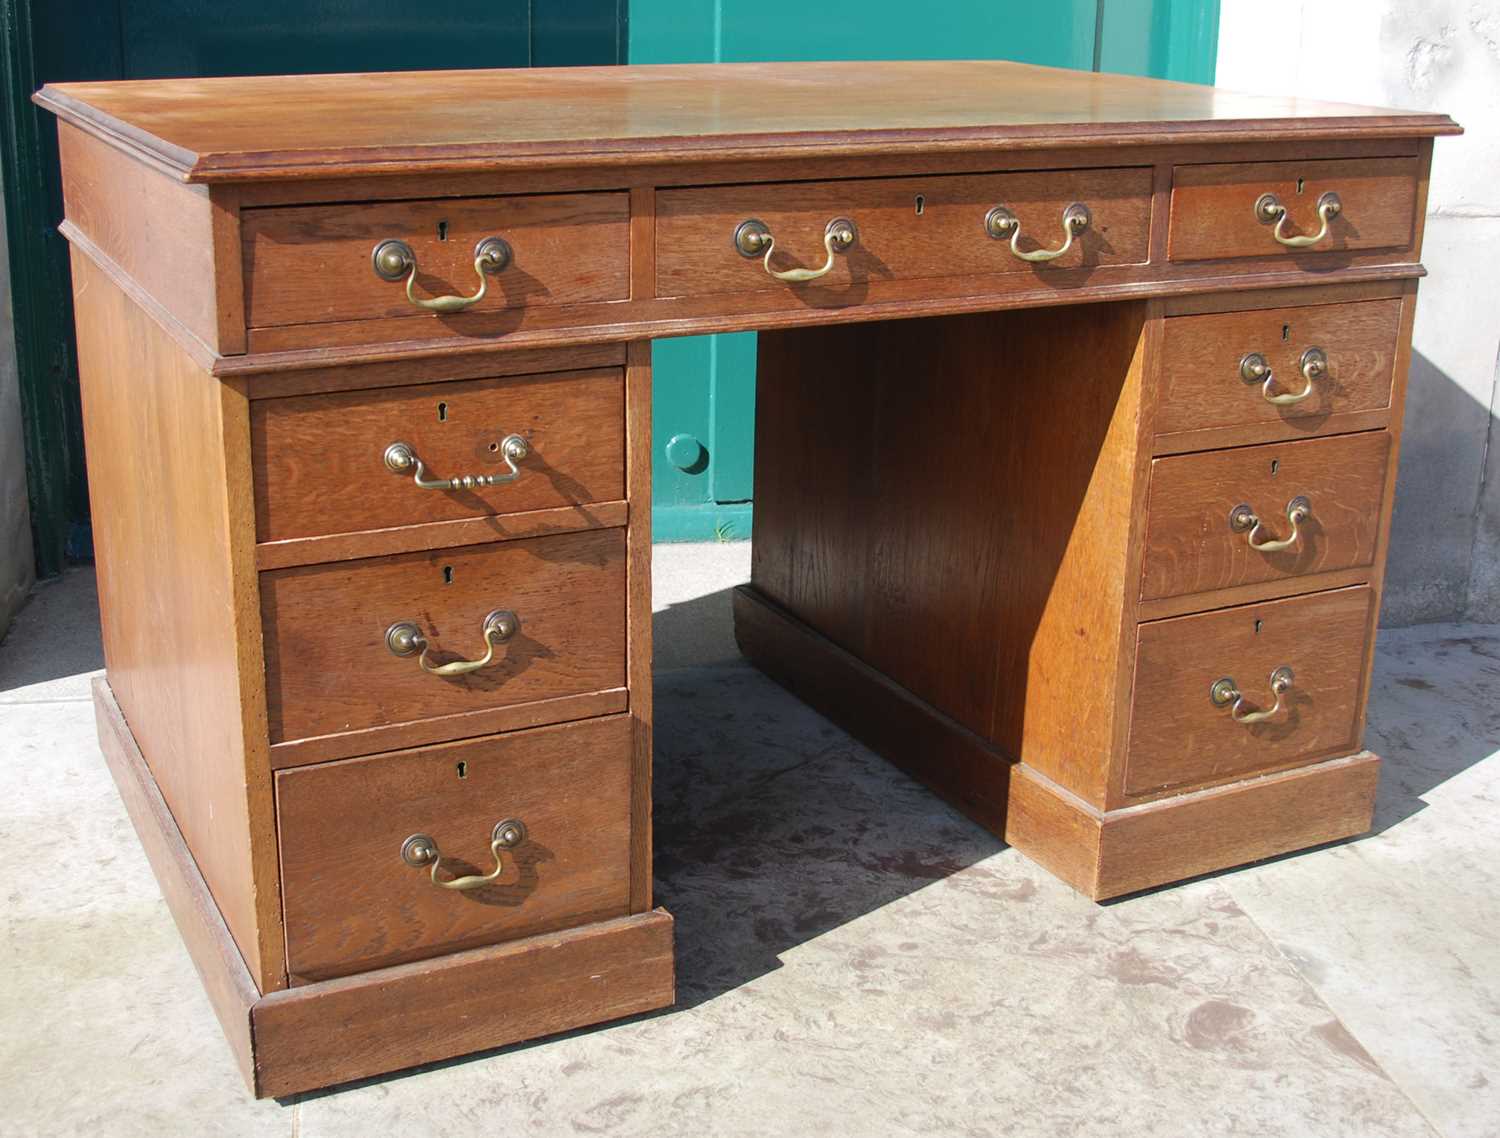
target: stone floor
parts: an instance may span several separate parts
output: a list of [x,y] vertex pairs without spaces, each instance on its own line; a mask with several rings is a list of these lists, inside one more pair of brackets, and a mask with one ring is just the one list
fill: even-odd
[[0,650],[0,895],[5,898],[0,976],[0,1133],[7,1135],[540,1135],[994,1135],[1497,1136],[1500,1120],[1500,627],[1424,627],[1381,634],[1368,742],[1386,757],[1376,831],[1366,838],[1096,907],[924,792],[735,657],[725,591],[747,572],[746,546],[658,548],[658,899],[677,916],[681,1001],[674,1011],[284,1101],[248,1098],[96,750],[86,680],[100,665],[91,574],[80,572],[38,590]]

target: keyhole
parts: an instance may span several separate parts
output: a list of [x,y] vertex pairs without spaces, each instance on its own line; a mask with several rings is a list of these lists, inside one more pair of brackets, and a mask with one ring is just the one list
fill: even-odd
[[437,223],[437,235],[439,241],[446,241],[448,237],[449,222],[446,220],[442,220]]
[[442,575],[444,584],[452,584],[454,573],[452,565],[445,565],[442,569]]
[[1290,326],[1289,324],[1283,324],[1281,335],[1282,341],[1285,342],[1289,340]]
[[1262,629],[1262,620],[1257,618],[1254,622],[1254,633],[1258,635]]
[[925,206],[925,196],[919,193],[915,198],[915,213],[919,216],[923,214]]
[[464,761],[459,761],[456,765],[456,772],[459,779],[466,779],[467,775],[467,763]]
[[437,417],[439,422],[446,422],[448,415],[448,404],[445,402],[439,402],[437,405]]
[[1271,475],[1274,476],[1279,473],[1279,460],[1274,458],[1271,462],[1270,469]]
[[1304,178],[1298,177],[1296,184],[1296,193],[1300,195],[1304,192]]

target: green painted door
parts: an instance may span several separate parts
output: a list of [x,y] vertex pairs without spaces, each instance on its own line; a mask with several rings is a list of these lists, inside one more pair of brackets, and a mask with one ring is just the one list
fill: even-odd
[[[1217,44],[1218,0],[980,0],[915,3],[907,0],[770,0],[631,0],[628,50],[631,63],[910,58],[957,59],[990,58],[1212,83]],[[657,341],[654,352],[654,530],[657,541],[744,539],[750,536],[753,447],[755,336],[751,333]]]

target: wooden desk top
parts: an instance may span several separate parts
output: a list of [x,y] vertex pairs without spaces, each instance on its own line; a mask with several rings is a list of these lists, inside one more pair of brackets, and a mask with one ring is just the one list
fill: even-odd
[[1196,85],[988,61],[932,61],[683,65],[160,80],[48,85],[34,99],[69,122],[112,140],[187,182],[216,182],[370,174],[642,164],[691,160],[887,155],[910,151],[968,150],[1335,138],[1416,137],[1460,133],[1449,116],[1294,99],[1251,96]]

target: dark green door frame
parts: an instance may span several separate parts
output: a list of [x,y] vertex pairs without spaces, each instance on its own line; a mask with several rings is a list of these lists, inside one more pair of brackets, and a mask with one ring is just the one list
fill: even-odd
[[4,90],[0,111],[0,147],[12,289],[13,317],[37,577],[56,575],[62,569],[72,526],[87,517],[87,494],[73,350],[71,291],[65,247],[49,207],[48,173],[56,158],[51,124],[29,100],[37,85],[30,0],[0,0],[0,80]]

